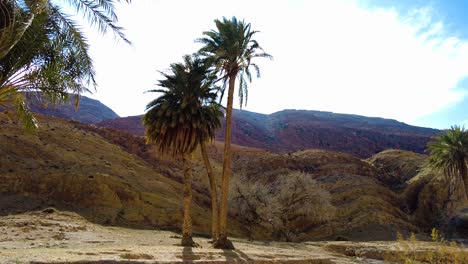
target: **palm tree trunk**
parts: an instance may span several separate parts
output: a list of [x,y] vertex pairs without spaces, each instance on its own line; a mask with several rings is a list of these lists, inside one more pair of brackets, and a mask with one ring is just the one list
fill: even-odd
[[463,181],[464,184],[465,194],[464,200],[466,201],[468,197],[468,174],[465,160],[463,160],[460,165],[460,171],[461,177]]
[[[448,201],[446,205],[446,214],[448,219],[452,218],[456,213],[460,203],[464,203],[467,201],[468,193],[468,176],[466,164],[464,159],[458,161],[458,171],[460,175],[461,180],[463,183],[463,189],[461,189],[456,179],[452,179],[448,186],[449,190],[448,197]],[[458,175],[453,175],[454,178]]]
[[228,205],[229,183],[230,178],[231,174],[231,146],[232,124],[233,101],[235,82],[237,71],[229,76],[229,85],[227,106],[225,131],[224,148],[223,167],[222,178],[221,193],[220,220],[219,238],[214,245],[215,248],[234,249],[233,245],[227,238],[227,225]]
[[181,244],[183,246],[187,246],[191,247],[195,244],[192,238],[192,222],[191,213],[192,191],[191,185],[192,179],[192,175],[191,160],[184,156],[183,160],[184,180],[183,193],[184,207],[183,228],[182,232],[183,234]]
[[218,204],[218,199],[216,183],[212,170],[212,169],[207,153],[206,147],[206,143],[202,142],[200,146],[203,160],[206,169],[211,191],[212,207],[212,238],[213,242],[217,240],[218,239],[219,231],[219,223],[218,219],[219,215]]

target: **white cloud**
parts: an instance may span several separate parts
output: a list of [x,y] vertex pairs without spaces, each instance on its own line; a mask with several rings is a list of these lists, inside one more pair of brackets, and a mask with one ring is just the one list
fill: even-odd
[[153,88],[158,78],[157,71],[167,69],[170,63],[179,61],[184,54],[196,51],[199,45],[193,42],[204,31],[214,28],[213,19],[235,15],[252,23],[253,28],[261,31],[256,37],[266,51],[274,55],[274,61],[261,61],[262,78],[254,80],[249,89],[249,102],[247,110],[268,113],[288,108],[321,110],[392,118],[411,123],[415,118],[435,112],[446,106],[460,101],[465,95],[456,85],[468,74],[468,42],[449,35],[444,29],[444,23],[432,19],[430,7],[416,10],[405,18],[392,9],[369,10],[349,1],[236,1],[234,6],[231,1],[166,1],[140,0],[119,9],[122,25],[127,28],[128,37],[135,43],[134,47],[127,47],[122,43],[116,44],[110,39],[91,37],[100,86],[96,97],[123,116],[143,113],[144,106],[154,95],[143,95],[143,91]]

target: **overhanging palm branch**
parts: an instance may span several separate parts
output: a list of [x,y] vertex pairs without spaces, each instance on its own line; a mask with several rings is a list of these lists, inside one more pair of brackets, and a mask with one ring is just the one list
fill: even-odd
[[[94,68],[91,59],[88,54],[88,45],[82,33],[76,24],[62,13],[57,6],[51,5],[36,16],[20,39],[4,57],[0,59],[0,104],[15,103],[17,110],[27,109],[26,103],[21,101],[18,93],[29,91],[40,91],[48,99],[53,102],[64,101],[68,99],[69,93],[78,94],[88,91],[88,87],[95,87]],[[79,102],[79,96],[75,96],[76,104]],[[11,96],[11,100],[7,100],[7,95]]]
[[[64,0],[67,2],[73,7],[74,7],[77,13],[82,13],[86,19],[90,22],[91,26],[96,26],[100,32],[105,33],[110,30],[117,36],[127,43],[131,43],[126,37],[123,32],[123,28],[117,25],[118,18],[115,12],[115,2],[121,2],[121,0]],[[122,0],[130,4],[131,0]]]
[[7,55],[8,53],[17,43],[31,24],[35,17],[42,12],[44,8],[47,4],[46,0],[30,1],[24,1],[4,0],[0,2],[0,59]]
[[[84,36],[77,24],[72,20],[56,5],[49,0],[1,0],[0,6],[0,104],[14,104],[20,116],[30,120],[22,120],[27,123],[34,123],[35,119],[30,114],[26,102],[21,100],[20,92],[33,90],[42,92],[46,98],[54,102],[68,99],[70,93],[76,94],[75,103],[77,108],[80,99],[79,95],[91,87],[95,87],[94,70],[92,61],[88,54],[88,45]],[[96,26],[99,31],[103,33],[110,31],[126,42],[131,43],[125,36],[122,28],[117,25],[117,18],[114,4],[120,0],[67,0],[62,2],[67,3],[74,7],[78,13],[82,13],[92,26]],[[130,0],[121,0],[130,3]]]

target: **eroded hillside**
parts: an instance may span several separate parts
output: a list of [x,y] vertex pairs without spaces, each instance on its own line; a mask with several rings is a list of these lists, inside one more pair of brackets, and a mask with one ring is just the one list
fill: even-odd
[[[40,116],[41,126],[35,134],[26,134],[22,127],[9,121],[7,114],[1,112],[0,139],[0,213],[5,214],[51,206],[78,212],[93,222],[104,224],[130,226],[142,228],[152,228],[173,229],[180,226],[182,213],[181,200],[182,187],[179,182],[180,168],[172,163],[168,164],[163,161],[152,165],[139,157],[126,151],[120,146],[109,142],[95,133],[78,128],[72,123],[58,119]],[[200,233],[208,230],[209,213],[205,204],[210,204],[207,195],[194,192],[194,209],[196,213],[195,230]]]
[[[26,134],[10,113],[0,113],[0,210],[2,214],[40,209],[51,206],[76,212],[96,223],[141,228],[178,230],[181,225],[182,206],[181,191],[182,172],[178,163],[160,156],[152,147],[145,144],[144,138],[125,132],[47,117],[40,116],[41,127],[35,134]],[[433,207],[430,200],[421,200],[428,192],[425,183],[407,192],[407,182],[422,177],[420,171],[424,171],[424,156],[402,151],[387,151],[365,161],[349,154],[319,150],[308,150],[287,154],[276,154],[259,149],[234,146],[233,163],[234,171],[233,182],[248,185],[261,180],[264,188],[273,190],[279,179],[291,171],[301,172],[303,176],[312,178],[327,196],[334,209],[333,214],[329,219],[312,223],[299,219],[292,222],[289,227],[296,240],[394,240],[397,231],[405,233],[427,231],[431,223],[420,222],[415,216],[426,215],[429,207],[435,213],[440,212],[441,208]],[[196,152],[194,163],[194,222],[195,232],[208,235],[210,228],[210,199],[206,175],[198,152]],[[244,216],[231,212],[229,224],[232,235],[257,239],[272,239],[272,231],[268,224],[258,222],[246,224]],[[222,144],[216,143],[209,147],[209,153],[218,183],[221,172]],[[397,189],[387,181],[396,177],[398,181]]]

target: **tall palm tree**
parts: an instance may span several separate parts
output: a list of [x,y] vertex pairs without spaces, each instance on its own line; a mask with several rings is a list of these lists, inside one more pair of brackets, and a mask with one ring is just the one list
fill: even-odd
[[261,77],[258,65],[252,62],[253,59],[259,57],[272,58],[270,54],[265,53],[256,40],[251,38],[258,32],[251,30],[251,25],[234,17],[230,19],[224,18],[221,20],[215,19],[216,29],[202,33],[206,36],[197,40],[197,41],[205,45],[199,50],[200,54],[206,56],[224,83],[221,95],[222,99],[226,85],[228,86],[228,92],[224,149],[221,198],[220,215],[220,226],[219,239],[213,244],[217,248],[234,248],[232,244],[227,238],[227,225],[228,203],[229,182],[231,174],[231,146],[232,124],[233,101],[236,79],[240,80],[238,92],[241,107],[247,100],[247,81],[251,82],[252,78],[251,71],[251,67],[255,70],[257,77]]
[[430,155],[429,162],[432,167],[443,170],[444,173],[449,181],[449,196],[453,196],[454,188],[456,188],[455,183],[462,181],[464,186],[466,196],[468,197],[468,177],[467,164],[466,164],[468,157],[468,132],[463,127],[453,126],[451,128],[436,136],[434,141],[428,143],[428,151]]
[[[1,0],[0,5],[0,65],[0,106],[10,106],[14,105],[20,118],[28,129],[36,126],[35,120],[29,109],[21,92],[31,90],[42,92],[51,102],[66,101],[71,93],[78,95],[85,91],[90,87],[95,87],[93,62],[88,54],[88,45],[86,39],[75,22],[64,13],[59,6],[48,0]],[[126,42],[130,43],[122,32],[122,28],[116,25],[117,17],[114,11],[114,1],[110,0],[97,1],[83,0],[66,0],[69,4],[75,7],[92,25],[96,25],[99,31],[104,33],[110,30]],[[79,102],[79,96],[75,96],[77,107]]]
[[[192,177],[191,170],[191,154],[201,143],[204,149],[205,142],[214,138],[215,130],[220,127],[220,119],[223,114],[214,102],[217,96],[213,88],[213,77],[205,66],[204,61],[197,57],[185,56],[184,63],[171,64],[170,73],[161,73],[164,78],[157,84],[163,88],[149,91],[163,94],[149,103],[146,107],[147,111],[143,118],[143,123],[146,128],[146,137],[148,142],[155,143],[160,152],[182,160],[184,165],[184,215],[182,245],[187,246],[195,245],[192,239],[191,208],[191,201],[192,197],[191,184]],[[211,187],[214,183],[214,179],[210,179]]]

